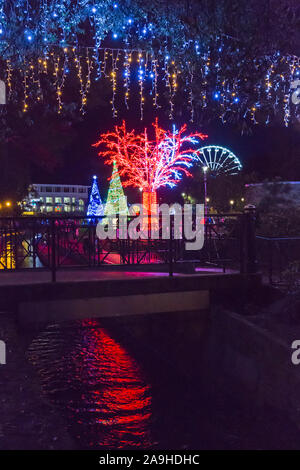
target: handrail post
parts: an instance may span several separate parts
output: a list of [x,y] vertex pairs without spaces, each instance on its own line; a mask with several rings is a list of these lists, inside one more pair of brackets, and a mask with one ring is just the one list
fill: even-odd
[[247,208],[247,205],[244,211],[245,217],[245,226],[244,230],[245,242],[245,252],[246,256],[245,263],[245,272],[248,274],[252,274],[257,272],[256,246],[255,230],[256,212],[256,207],[251,207]]
[[173,277],[173,239],[174,223],[174,219],[172,214],[170,217],[170,231],[169,250],[169,276],[172,277]]
[[36,266],[36,249],[37,251],[36,242],[37,229],[36,226],[36,220],[33,221],[32,236],[32,245],[33,267],[35,270]]
[[89,224],[88,225],[88,266],[91,267],[92,255],[92,243],[91,234],[91,230],[94,230],[94,224],[96,224],[96,220],[95,219]]
[[51,268],[52,278],[52,282],[56,282],[56,246],[55,227],[55,219],[51,219]]
[[240,217],[239,237],[240,243],[240,274],[245,274],[246,270],[246,215],[242,214]]

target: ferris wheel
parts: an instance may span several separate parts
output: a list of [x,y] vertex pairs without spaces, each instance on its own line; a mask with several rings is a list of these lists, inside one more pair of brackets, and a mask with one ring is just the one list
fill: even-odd
[[199,148],[199,153],[196,158],[203,167],[208,167],[212,173],[216,176],[222,174],[231,175],[235,175],[242,169],[242,165],[240,161],[236,155],[228,149],[220,146],[211,145]]

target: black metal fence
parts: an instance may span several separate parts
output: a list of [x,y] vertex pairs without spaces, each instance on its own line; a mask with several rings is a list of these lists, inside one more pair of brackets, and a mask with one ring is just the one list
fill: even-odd
[[[0,218],[0,271],[15,270],[46,269],[52,271],[52,280],[55,281],[57,270],[61,269],[85,267],[92,268],[101,267],[109,269],[112,265],[135,265],[161,263],[166,265],[171,276],[178,263],[192,264],[196,268],[220,268],[224,271],[231,269],[244,273],[255,271],[254,227],[252,214],[219,214],[211,215],[202,221],[204,234],[204,247],[199,250],[186,250],[186,244],[187,240],[183,229],[181,239],[176,238],[178,230],[174,228],[174,217],[170,218],[170,235],[168,239],[162,239],[161,218],[157,218],[159,239],[152,239],[150,233],[148,238],[143,237],[135,240],[120,235],[123,233],[119,218],[114,219],[116,233],[113,239],[100,239],[97,235],[97,224],[103,222],[102,218],[94,219],[83,217],[6,217]],[[133,218],[128,217],[127,224],[131,222]]]

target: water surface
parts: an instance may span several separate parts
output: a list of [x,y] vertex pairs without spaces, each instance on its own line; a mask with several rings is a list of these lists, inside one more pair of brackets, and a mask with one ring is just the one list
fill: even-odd
[[[65,418],[70,434],[74,439],[78,448],[91,449],[255,449],[300,448],[300,435],[296,426],[288,422],[285,415],[265,409],[254,412],[251,403],[243,407],[237,405],[238,400],[228,398],[224,391],[206,392],[196,387],[199,374],[198,356],[194,358],[195,376],[190,382],[176,373],[176,365],[170,372],[159,356],[154,355],[154,349],[159,350],[159,345],[149,344],[146,336],[137,344],[132,336],[126,346],[116,338],[116,334],[105,328],[99,320],[82,320],[50,325],[35,336],[28,350],[28,357],[40,376],[43,393],[57,408],[57,412]],[[130,341],[135,343],[131,349]],[[225,387],[230,389],[231,382]]]

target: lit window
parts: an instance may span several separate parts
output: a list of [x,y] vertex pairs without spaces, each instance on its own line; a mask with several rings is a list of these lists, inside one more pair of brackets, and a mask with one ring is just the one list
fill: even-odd
[[46,212],[52,212],[53,211],[53,207],[51,206],[47,206],[46,210],[48,211]]
[[70,198],[68,197],[64,197],[64,203],[65,203],[69,204],[70,202]]
[[72,199],[72,203],[75,204],[76,202],[76,198],[74,196]]
[[48,204],[53,202],[53,198],[51,197],[46,197],[46,203],[48,203]]
[[64,207],[64,211],[66,212],[70,212],[71,209],[70,206],[65,205]]
[[60,197],[56,197],[55,199],[55,203],[62,203],[62,198]]
[[79,199],[79,205],[82,206],[84,205],[84,201],[81,199]]

